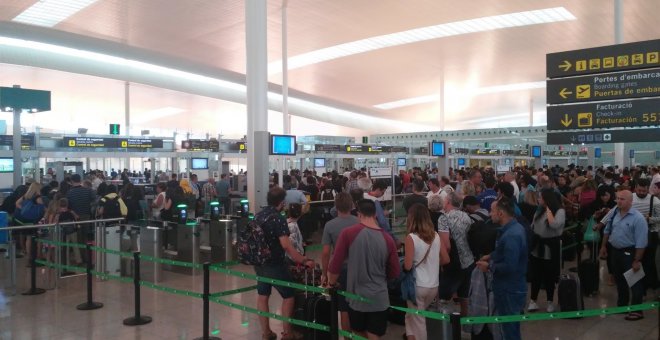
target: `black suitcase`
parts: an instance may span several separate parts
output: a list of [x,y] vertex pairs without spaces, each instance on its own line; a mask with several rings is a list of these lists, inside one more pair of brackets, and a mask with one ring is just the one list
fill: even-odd
[[592,247],[591,258],[581,261],[578,266],[578,275],[579,277],[583,295],[588,296],[593,295],[598,293],[599,289],[599,270],[600,266],[598,258],[595,253],[597,248],[595,244]]
[[[560,277],[558,287],[558,301],[561,312],[574,311],[584,310],[584,304],[582,295],[582,291],[579,278],[571,274],[562,274]],[[560,258],[560,266],[562,262]]]
[[[306,321],[324,325],[330,326],[331,310],[331,304],[327,297],[323,295],[304,291],[296,293],[294,300],[294,319]],[[330,340],[330,333],[323,331],[296,325],[294,325],[294,328],[304,335],[304,340]],[[307,282],[309,277],[308,272],[310,271],[305,271],[305,282]]]
[[[388,308],[388,321],[395,324],[401,325],[405,325],[405,312],[391,308]],[[394,294],[393,295],[391,291],[389,297],[391,307],[392,306],[408,308],[406,301],[401,298],[401,294]]]

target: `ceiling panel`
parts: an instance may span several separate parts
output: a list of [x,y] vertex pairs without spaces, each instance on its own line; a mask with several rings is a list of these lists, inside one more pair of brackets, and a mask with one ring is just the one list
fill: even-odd
[[[474,96],[470,93],[480,87],[541,81],[545,78],[545,57],[547,53],[612,44],[614,40],[614,1],[594,0],[569,1],[487,0],[460,1],[442,0],[384,0],[376,2],[372,0],[297,0],[288,2],[288,57],[339,44],[415,28],[488,16],[562,6],[576,16],[577,20],[468,34],[387,48],[319,63],[289,71],[289,84],[291,88],[313,95],[372,110],[373,105],[413,97],[437,93],[443,85],[451,99],[445,109],[448,123],[455,117],[469,119],[529,111],[529,101],[542,104],[545,100],[544,90],[525,90],[485,96]],[[245,26],[243,0],[140,0],[101,0],[57,25],[55,29],[114,41],[166,54],[208,66],[245,73]],[[660,11],[660,1],[655,0],[624,1],[624,38],[626,42],[658,38],[657,15]],[[438,102],[379,112],[379,116],[429,124],[429,129],[437,129]],[[271,63],[281,58],[281,1],[268,1],[268,58]],[[0,5],[0,20],[9,21],[37,0],[1,0]],[[281,74],[270,75],[270,82],[281,83]]]

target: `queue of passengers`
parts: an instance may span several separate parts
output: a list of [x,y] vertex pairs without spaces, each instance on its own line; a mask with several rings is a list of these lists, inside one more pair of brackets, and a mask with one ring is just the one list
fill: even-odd
[[[380,199],[388,185],[382,180],[371,181],[364,171],[352,171],[342,175],[332,172],[317,178],[311,171],[299,179],[297,173],[283,177],[284,189],[274,183],[268,193],[268,206],[254,218],[261,223],[274,256],[266,265],[254,267],[258,275],[281,280],[291,280],[288,265],[293,261],[313,268],[315,262],[305,256],[298,233],[299,212],[293,219],[280,216],[279,212],[293,205],[300,206],[314,194],[331,187],[334,195],[333,218],[325,223],[322,237],[323,251],[321,257],[322,283],[361,296],[367,300],[340,298],[341,328],[375,340],[385,334],[394,299],[391,283],[400,278],[400,272],[416,271],[415,299],[406,301],[408,308],[425,310],[434,304],[439,311],[446,311],[453,301],[460,307],[461,315],[513,315],[540,310],[542,303],[539,299],[540,291],[545,289],[545,310],[551,313],[560,309],[554,298],[561,271],[562,241],[568,234],[579,240],[583,233],[600,233],[602,237],[584,243],[598,251],[611,273],[610,285],[617,285],[617,306],[642,303],[646,290],[659,288],[655,259],[660,223],[660,177],[657,167],[615,168],[518,168],[503,174],[497,174],[491,169],[477,168],[452,170],[444,177],[435,170],[414,169],[400,172],[394,182],[395,192],[410,192],[402,202],[407,212],[405,236],[397,238],[390,227],[389,211]],[[519,322],[507,322],[463,329],[476,336],[487,339],[521,339]],[[259,282],[257,307],[268,313],[268,299],[274,286],[283,298],[282,315],[293,316],[295,290]],[[405,315],[406,339],[427,339],[426,318],[410,313]],[[642,266],[647,273],[644,279],[629,288],[623,275],[628,270],[638,271]],[[276,339],[267,318],[260,317],[264,339]],[[303,336],[285,322],[282,339],[297,339]],[[635,321],[644,318],[643,312],[631,312],[624,316],[624,320]],[[565,231],[567,224],[580,222],[581,230]]]

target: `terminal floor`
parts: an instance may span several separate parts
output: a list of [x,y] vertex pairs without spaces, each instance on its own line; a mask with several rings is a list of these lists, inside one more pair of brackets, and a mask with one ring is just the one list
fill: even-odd
[[[75,307],[86,300],[84,276],[79,276],[60,280],[59,287],[37,296],[24,296],[19,293],[27,289],[29,280],[25,259],[18,259],[19,269],[18,295],[13,295],[5,289],[8,282],[8,265],[3,256],[0,266],[0,277],[2,284],[0,292],[0,339],[192,339],[202,335],[202,300],[195,298],[167,293],[142,287],[142,314],[153,317],[153,322],[143,326],[133,327],[123,326],[122,319],[133,315],[133,284],[112,281],[94,281],[94,300],[104,303],[104,308],[91,311],[79,311]],[[624,321],[623,314],[574,320],[558,320],[522,323],[523,339],[659,339],[657,311],[647,311],[645,319],[635,322]],[[211,327],[223,339],[260,339],[260,329],[255,315],[238,310],[211,303],[210,313]],[[160,284],[169,287],[202,292],[202,275],[194,276],[165,272],[165,278]],[[212,273],[211,282],[211,292],[215,292],[249,286],[255,283],[244,279]],[[613,306],[616,296],[616,290],[601,281],[600,294],[596,297],[585,298],[586,309]],[[248,306],[256,306],[256,291],[226,297],[229,301]],[[400,339],[404,331],[404,326],[390,324],[385,339]],[[270,303],[273,310],[279,309],[281,299],[274,293]],[[281,321],[271,321],[272,329],[281,333]],[[252,272],[251,268],[237,265],[236,270]],[[657,292],[650,291],[646,301],[651,301]],[[319,257],[319,251],[309,255]],[[464,333],[462,338],[469,339],[468,335]],[[546,301],[539,301],[542,308]]]

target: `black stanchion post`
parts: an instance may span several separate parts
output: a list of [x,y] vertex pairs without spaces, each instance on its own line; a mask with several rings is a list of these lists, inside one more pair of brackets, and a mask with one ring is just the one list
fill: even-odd
[[338,308],[338,293],[336,287],[329,288],[331,312],[330,317],[330,340],[339,340],[339,331]]
[[141,304],[140,300],[140,256],[139,258],[140,252],[134,252],[134,306],[135,312],[133,317],[130,317],[123,320],[123,324],[129,326],[143,325],[151,322],[152,318],[148,316],[142,316],[140,309]]
[[210,320],[209,319],[209,309],[210,287],[210,270],[209,272],[210,263],[206,261],[203,265],[203,322],[203,336],[194,340],[222,340],[218,337],[214,337],[210,336],[209,327]]
[[92,298],[92,274],[91,272],[93,268],[92,257],[91,242],[87,242],[86,245],[87,265],[86,269],[87,287],[87,302],[80,304],[76,307],[79,310],[92,310],[102,308],[103,304],[98,302],[94,302]]
[[23,295],[37,295],[45,293],[44,289],[36,287],[36,261],[37,251],[36,236],[31,236],[30,243],[31,241],[30,262],[30,281],[31,285],[29,290],[21,294]]
[[462,336],[461,335],[461,329],[460,320],[461,316],[459,312],[455,312],[450,315],[450,320],[452,332],[452,339],[455,340],[460,340]]

